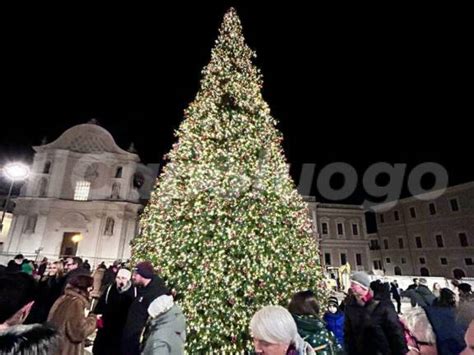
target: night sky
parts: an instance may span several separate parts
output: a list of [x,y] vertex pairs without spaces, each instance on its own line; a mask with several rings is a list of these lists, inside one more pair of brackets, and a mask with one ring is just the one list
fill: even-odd
[[[183,110],[193,99],[199,87],[200,71],[207,64],[222,16],[230,4],[235,6],[241,18],[247,42],[257,53],[256,63],[264,75],[264,95],[285,137],[284,147],[294,178],[298,179],[302,163],[316,163],[318,168],[336,160],[354,165],[361,176],[373,162],[407,163],[410,169],[418,163],[433,161],[442,164],[448,171],[451,185],[474,180],[472,165],[472,130],[465,119],[473,117],[466,86],[472,86],[472,75],[467,66],[472,60],[465,22],[457,21],[441,9],[437,15],[426,12],[381,9],[377,16],[362,9],[311,9],[295,3],[264,5],[222,1],[220,5],[182,4],[169,8],[76,9],[58,16],[55,11],[45,16],[24,12],[13,13],[8,16],[12,24],[4,34],[2,74],[3,98],[0,143],[0,165],[9,160],[32,159],[31,145],[39,144],[45,135],[51,142],[69,127],[96,118],[115,138],[118,144],[126,149],[132,140],[145,163],[159,163],[174,141],[173,133],[183,118]],[[360,203],[365,194],[360,188],[351,198],[343,202]]]

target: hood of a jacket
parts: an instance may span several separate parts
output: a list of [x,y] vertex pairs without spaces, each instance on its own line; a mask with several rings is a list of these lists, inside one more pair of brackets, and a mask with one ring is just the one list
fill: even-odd
[[163,295],[153,300],[155,301],[152,301],[148,308],[148,312],[150,316],[150,317],[155,318],[165,313],[172,308],[174,304],[174,300],[172,296],[167,295]]
[[130,279],[124,286],[125,287],[120,288],[116,286],[117,292],[120,294],[122,294],[126,292],[132,287],[132,283]]
[[305,331],[314,332],[315,332],[326,329],[325,326],[324,322],[317,318],[312,316],[303,316],[293,315],[294,318],[298,329]]

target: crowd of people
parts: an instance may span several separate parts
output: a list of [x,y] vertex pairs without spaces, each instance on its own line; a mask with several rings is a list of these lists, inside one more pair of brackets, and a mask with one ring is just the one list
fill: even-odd
[[[156,274],[150,262],[140,262],[131,270],[118,260],[108,268],[102,262],[91,274],[90,265],[78,257],[73,257],[51,262],[44,259],[39,266],[32,266],[35,272],[27,272],[23,269],[24,259],[22,255],[18,255],[4,267],[0,269],[0,354],[57,355],[83,355],[85,347],[91,345],[93,355],[183,354],[186,335],[186,325],[184,315],[161,278]],[[93,344],[88,340],[95,332]]]
[[[0,354],[71,355],[84,354],[85,347],[92,346],[93,355],[184,354],[186,339],[186,319],[173,294],[155,272],[153,265],[145,260],[130,268],[118,260],[108,267],[102,262],[92,273],[90,264],[77,257],[50,262],[45,259],[38,265],[25,260],[22,255],[17,255],[8,265],[0,270]],[[425,279],[418,279],[405,291],[400,290],[396,281],[389,284],[380,280],[372,281],[365,272],[353,272],[347,297],[341,301],[332,295],[322,309],[314,293],[309,290],[295,293],[287,307],[268,305],[256,312],[250,321],[249,330],[256,354],[282,355],[397,354],[474,354],[474,299],[470,285],[454,282],[450,288],[435,287],[430,290]],[[400,297],[410,297],[412,308],[401,313]],[[397,303],[397,310],[392,300]]]

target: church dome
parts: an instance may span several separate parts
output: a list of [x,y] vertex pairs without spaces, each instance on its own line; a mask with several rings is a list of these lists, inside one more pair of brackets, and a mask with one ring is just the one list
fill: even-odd
[[112,153],[132,156],[136,156],[136,154],[129,153],[118,146],[110,133],[102,127],[93,123],[87,123],[74,126],[64,132],[61,136],[51,143],[34,147],[35,151],[40,152],[47,150],[53,150],[58,149],[67,150],[79,153],[88,154]]

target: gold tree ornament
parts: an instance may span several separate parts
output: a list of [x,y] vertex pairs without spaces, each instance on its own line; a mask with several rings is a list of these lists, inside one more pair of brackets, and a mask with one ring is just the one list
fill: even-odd
[[187,338],[186,351],[191,354],[243,352],[251,349],[252,343],[249,331],[249,323],[253,314],[264,305],[279,304],[286,306],[294,292],[312,289],[323,303],[325,291],[318,288],[322,277],[318,250],[306,204],[298,193],[288,171],[288,167],[281,145],[282,136],[261,93],[262,77],[251,61],[255,55],[245,42],[240,21],[235,10],[231,8],[225,15],[209,63],[203,70],[200,88],[194,100],[184,112],[185,118],[176,132],[177,141],[167,155],[168,161],[159,177],[154,192],[141,218],[142,232],[132,242],[132,261],[148,260],[160,267],[162,276],[171,288],[175,289],[187,320]]

